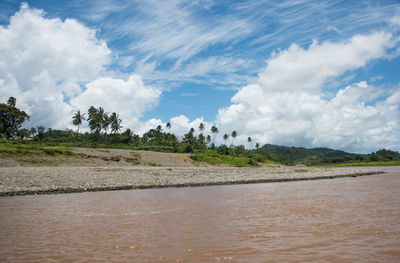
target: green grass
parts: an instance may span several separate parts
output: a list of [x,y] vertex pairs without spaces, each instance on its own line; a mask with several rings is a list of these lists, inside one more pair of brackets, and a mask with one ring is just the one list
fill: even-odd
[[350,163],[344,163],[330,164],[326,164],[312,165],[312,167],[338,167],[357,166],[395,166],[400,165],[400,161],[386,161],[384,162],[368,162]]
[[70,149],[61,147],[51,148],[47,147],[43,147],[36,145],[24,145],[4,144],[0,144],[0,157],[5,157],[32,156],[54,156],[63,155],[72,156],[76,154]]
[[153,163],[148,163],[149,166],[156,167],[160,167],[163,165],[155,163],[151,162]]
[[191,155],[190,159],[191,158],[195,164],[199,164],[201,162],[206,162],[210,164],[219,165],[217,164],[239,167],[250,167],[259,166],[259,164],[252,159],[250,159],[252,158],[231,156],[228,155],[212,154],[196,153],[192,155]]

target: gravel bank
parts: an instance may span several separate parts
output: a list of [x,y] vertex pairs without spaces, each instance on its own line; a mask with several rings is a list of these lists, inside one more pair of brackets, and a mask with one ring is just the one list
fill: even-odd
[[351,177],[383,173],[381,171],[359,168],[350,169],[332,168],[285,167],[240,168],[226,167],[172,167],[168,168],[162,167],[0,167],[0,196],[61,193],[114,190],[173,187],[199,186],[212,185],[258,183],[326,179],[344,177]]

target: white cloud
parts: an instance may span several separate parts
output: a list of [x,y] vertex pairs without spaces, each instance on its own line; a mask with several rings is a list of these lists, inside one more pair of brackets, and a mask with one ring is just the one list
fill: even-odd
[[272,91],[283,90],[317,90],[321,89],[323,83],[332,78],[338,76],[347,71],[364,66],[371,60],[383,57],[386,49],[393,46],[394,42],[391,34],[382,31],[373,33],[369,35],[357,35],[353,37],[346,43],[338,43],[324,42],[320,44],[315,40],[306,50],[293,43],[289,48],[273,55],[268,61],[268,65],[259,75],[259,81],[263,89]]
[[90,83],[86,84],[86,90],[82,92],[79,96],[71,100],[71,104],[75,109],[79,109],[86,111],[90,106],[103,107],[108,112],[117,112],[123,121],[122,125],[125,127],[133,127],[138,124],[138,120],[143,114],[147,110],[157,105],[161,91],[158,89],[144,85],[139,75],[131,75],[127,81],[121,79],[107,78],[109,77],[98,78]]
[[170,119],[171,127],[171,132],[179,136],[183,136],[186,133],[192,128],[194,128],[197,135],[198,133],[199,135],[199,129],[200,123],[203,123],[205,127],[204,133],[205,135],[210,134],[210,129],[213,124],[209,122],[204,121],[203,117],[199,118],[194,119],[196,120],[190,121],[186,116],[182,115],[179,115],[181,116],[177,116]]
[[364,82],[357,83],[333,93],[333,99],[324,99],[324,83],[331,78],[337,77],[347,71],[365,66],[371,60],[386,57],[386,51],[394,45],[390,34],[383,32],[376,32],[365,36],[359,35],[352,37],[347,43],[334,43],[326,42],[319,44],[315,42],[307,49],[292,45],[288,49],[272,56],[265,69],[260,72],[258,82],[244,87],[231,98],[233,105],[219,110],[217,117],[217,121],[223,132],[227,131],[238,130],[238,143],[246,144],[247,136],[251,136],[254,142],[267,143],[313,147],[324,146],[359,152],[371,151],[381,147],[400,149],[400,139],[398,135],[400,130],[399,107],[400,88],[393,90],[388,98],[384,99],[385,94],[379,89]]
[[400,26],[400,14],[397,14],[391,18],[390,21],[391,23],[397,26]]
[[[205,127],[203,133],[205,136],[212,133],[210,131],[213,124],[204,120],[203,117],[196,119],[192,121],[184,115],[180,115],[170,118],[169,122],[171,126],[170,132],[176,135],[181,139],[183,135],[189,132],[191,128],[195,128],[195,133],[197,136],[200,132],[199,129],[200,123],[203,123]],[[155,129],[160,124],[164,132],[169,132],[169,131],[166,127],[167,123],[160,120],[161,119],[155,119],[153,118],[142,123],[141,121],[136,127],[139,129],[134,129],[134,133],[141,135],[151,129]]]
[[132,75],[126,80],[104,77],[110,74],[105,70],[111,59],[111,51],[104,42],[96,37],[96,31],[88,28],[74,19],[67,19],[63,22],[59,19],[47,19],[43,11],[29,8],[27,4],[23,4],[19,12],[12,16],[7,27],[0,26],[0,100],[5,102],[10,95],[16,97],[18,107],[28,111],[31,116],[28,126],[43,125],[54,128],[63,129],[71,126],[71,118],[74,110],[86,111],[90,105],[104,107],[106,111],[114,111],[120,114],[124,122],[124,127],[135,124],[146,110],[156,105],[161,92],[155,88],[145,86],[139,75]]

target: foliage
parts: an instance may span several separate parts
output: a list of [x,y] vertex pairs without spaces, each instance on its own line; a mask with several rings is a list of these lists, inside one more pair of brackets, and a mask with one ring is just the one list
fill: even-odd
[[385,162],[400,161],[400,154],[397,152],[384,149],[368,154],[355,154],[327,148],[319,148],[309,149],[297,147],[290,147],[267,144],[259,149],[258,152],[263,152],[274,153],[278,155],[289,164],[295,164],[300,163],[313,166],[319,166],[356,165],[365,164],[363,165],[368,165],[372,163],[379,164]]
[[[110,115],[101,107],[90,106],[87,113],[87,123],[91,132],[80,133],[79,129],[85,119],[85,113],[75,112],[72,118],[72,122],[77,128],[76,132],[69,129],[63,130],[54,130],[50,127],[46,129],[43,125],[32,129],[20,128],[23,121],[30,118],[26,113],[16,108],[16,99],[11,97],[6,104],[0,104],[1,136],[10,140],[3,140],[3,144],[11,145],[11,148],[2,148],[2,154],[38,154],[55,155],[69,153],[54,147],[118,148],[120,149],[145,150],[162,152],[193,153],[192,158],[199,161],[205,161],[215,164],[224,164],[236,166],[256,166],[263,163],[281,163],[291,165],[302,163],[308,165],[336,165],[341,164],[350,165],[392,163],[398,164],[400,160],[400,153],[384,149],[368,154],[355,154],[324,148],[309,149],[298,147],[290,147],[267,144],[260,148],[259,142],[255,143],[255,150],[248,150],[253,148],[251,136],[247,138],[249,149],[242,145],[234,146],[234,140],[239,134],[235,131],[224,134],[225,144],[215,145],[216,137],[220,130],[215,126],[211,126],[211,135],[204,136],[205,125],[201,122],[198,128],[198,135],[193,127],[180,139],[174,134],[170,132],[171,124],[167,123],[165,128],[169,130],[165,133],[160,125],[147,131],[141,136],[135,134],[130,128],[120,133],[122,126],[118,113],[114,112]],[[232,140],[230,146],[226,145],[231,136]],[[106,132],[111,128],[111,133]]]
[[191,158],[195,161],[200,161],[205,162],[216,165],[221,164],[233,166],[237,167],[258,166],[259,166],[257,162],[254,159],[246,157],[239,157],[227,155],[217,154],[216,154],[195,153]]
[[73,125],[78,127],[77,132],[79,135],[79,128],[82,124],[85,119],[85,114],[81,114],[80,110],[79,110],[74,114],[73,118],[73,122],[72,120]]
[[26,145],[18,144],[20,145],[6,144],[0,144],[0,156],[2,157],[15,156],[28,156],[26,155],[35,156],[43,156],[47,155],[49,156],[64,155],[68,155],[70,156],[75,155],[73,151],[69,149],[60,147],[54,148],[43,147],[36,145]]
[[[25,120],[29,120],[30,116],[24,111],[22,111],[16,107],[16,99],[13,97],[9,97],[7,104],[3,103],[0,104],[0,136],[4,136],[9,139],[13,138],[17,136],[21,136],[21,134],[18,134],[20,128],[21,128],[22,124]],[[22,137],[25,137],[25,132]]]
[[121,122],[122,122],[118,115],[114,112],[110,115],[111,130],[114,134],[115,133],[121,130],[122,129]]

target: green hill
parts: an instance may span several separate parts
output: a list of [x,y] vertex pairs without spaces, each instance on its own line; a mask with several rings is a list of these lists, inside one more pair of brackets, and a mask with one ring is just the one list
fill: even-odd
[[274,154],[279,156],[288,164],[295,164],[300,163],[308,165],[324,165],[345,163],[349,164],[354,163],[381,162],[400,161],[400,154],[397,152],[383,149],[369,154],[356,154],[328,148],[315,148],[309,149],[301,147],[294,147],[282,146],[270,144],[266,144],[259,149],[259,153]]
[[315,148],[309,149],[301,147],[294,147],[282,146],[270,144],[267,144],[260,148],[262,148],[266,149],[269,153],[278,154],[279,154],[283,155],[286,159],[295,161],[300,160],[310,155],[321,155],[325,157],[342,157],[346,156],[355,155],[354,154],[339,150],[336,150],[328,148]]

